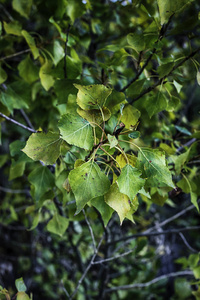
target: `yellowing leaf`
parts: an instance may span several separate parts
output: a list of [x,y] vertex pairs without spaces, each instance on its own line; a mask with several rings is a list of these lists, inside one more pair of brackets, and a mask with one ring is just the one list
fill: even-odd
[[127,215],[131,209],[130,201],[127,195],[121,193],[116,183],[114,183],[111,187],[107,194],[104,196],[105,198],[106,203],[114,210],[116,211],[119,216],[120,220],[121,225],[124,219]]
[[60,154],[60,148],[62,141],[62,140],[59,135],[60,134],[48,132],[47,134],[42,132],[40,133],[33,133],[29,138],[27,142],[25,147],[21,150],[28,156],[34,160],[40,160],[45,163],[45,164],[50,165],[54,164],[58,158]]
[[63,139],[68,143],[85,149],[90,150],[94,144],[94,140],[92,131],[92,127],[91,127],[89,122],[78,115],[66,114],[64,115],[63,115],[59,121],[58,126],[60,130]]
[[[122,154],[121,154],[116,157],[116,161],[117,161],[121,169],[122,168],[127,164],[127,161],[124,155]],[[134,167],[136,163],[137,159],[137,157],[133,155],[127,154],[126,155],[126,156],[128,159],[129,164],[133,166]]]
[[24,30],[22,30],[21,33],[25,39],[27,43],[30,48],[33,55],[34,59],[37,59],[39,56],[39,51],[35,44],[34,38],[26,31]]
[[132,129],[134,125],[136,125],[141,114],[139,110],[138,110],[134,107],[128,104],[128,106],[127,104],[123,110],[123,114],[121,120],[125,125],[126,128],[128,129]]
[[69,182],[73,192],[75,196],[77,207],[76,214],[77,214],[83,209],[87,202],[94,198],[104,195],[109,189],[110,187],[110,182],[107,176],[104,174],[96,163],[91,161],[81,165],[81,166],[71,171],[68,178],[69,178]]
[[16,300],[30,300],[29,296],[24,292],[19,292],[18,291]]
[[111,93],[112,91],[112,89],[107,87],[103,85],[93,85],[83,86],[76,84],[73,85],[79,90],[77,96],[77,102],[80,107],[85,110],[95,109],[99,109],[99,107],[101,107],[105,106],[106,100]]
[[62,216],[57,213],[55,213],[52,219],[48,222],[47,227],[47,229],[48,231],[58,235],[61,236],[63,235],[68,227],[69,223],[69,220],[66,218]]
[[[98,109],[96,109],[84,110],[79,107],[78,107],[77,111],[80,116],[87,120],[91,123],[91,126],[96,126],[102,124],[103,120],[103,118],[104,115],[104,121],[106,121],[110,118],[111,114],[108,108],[104,107],[102,108],[102,112]],[[103,115],[102,117],[102,113],[104,114]]]

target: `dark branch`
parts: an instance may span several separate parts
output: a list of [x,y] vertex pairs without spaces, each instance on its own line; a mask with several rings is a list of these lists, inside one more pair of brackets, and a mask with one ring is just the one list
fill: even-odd
[[33,129],[22,124],[7,116],[0,112],[0,116],[13,123],[29,131],[33,133],[36,133],[36,130]]

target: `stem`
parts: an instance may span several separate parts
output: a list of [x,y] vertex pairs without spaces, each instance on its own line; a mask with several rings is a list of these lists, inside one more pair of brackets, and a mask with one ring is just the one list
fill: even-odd
[[36,133],[37,131],[20,123],[9,117],[0,112],[0,116],[13,123],[29,131],[33,133]]
[[66,36],[65,47],[64,63],[64,76],[66,80],[67,78],[67,64],[66,60],[67,54],[67,48],[69,33],[71,25],[69,23],[68,25]]

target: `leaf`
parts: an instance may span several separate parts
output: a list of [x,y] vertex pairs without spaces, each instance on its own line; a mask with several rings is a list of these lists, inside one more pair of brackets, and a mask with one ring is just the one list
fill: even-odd
[[29,55],[27,55],[25,59],[20,62],[18,66],[19,74],[25,81],[31,84],[32,83],[39,79],[39,70],[33,62]]
[[113,209],[106,203],[103,196],[101,196],[96,198],[95,198],[91,200],[91,205],[95,207],[100,213],[104,223],[105,228],[106,227],[113,213]]
[[71,94],[75,94],[74,95],[78,92],[77,91],[73,84],[77,80],[71,79],[60,79],[55,81],[54,86],[55,92],[58,98],[58,104],[62,104],[64,103],[66,104],[68,100],[68,96]]
[[164,152],[154,149],[142,148],[144,149],[140,149],[138,156],[138,168],[142,170],[143,171],[143,175],[147,178],[146,182],[148,186],[154,187],[160,187],[169,186],[173,188],[174,188],[174,185],[172,181],[172,177],[171,173],[166,165],[166,162]]
[[89,162],[83,164],[79,167],[71,171],[68,178],[71,187],[76,199],[77,208],[76,213],[77,214],[83,209],[87,202],[94,198],[104,195],[109,189],[110,187],[110,182],[108,178],[101,170],[98,165],[94,162],[89,161]]
[[125,94],[121,92],[117,92],[116,90],[112,90],[112,92],[108,97],[106,101],[106,106],[113,114],[119,110],[120,103],[126,102],[125,98]]
[[34,194],[36,201],[40,201],[39,200],[42,196],[46,192],[53,188],[54,184],[54,177],[53,175],[47,167],[45,167],[41,166],[36,168],[29,174],[28,179],[31,184],[33,184],[34,188],[35,188],[34,193]]
[[85,110],[95,109],[99,109],[99,107],[107,106],[106,105],[106,100],[111,93],[112,91],[112,89],[107,87],[103,85],[93,85],[83,86],[76,84],[73,85],[79,90],[77,96],[77,102],[80,107]]
[[171,96],[167,106],[166,110],[171,112],[172,111],[173,111],[178,107],[180,103],[180,99],[178,97],[172,96]]
[[184,127],[180,127],[182,126],[175,125],[175,128],[180,132],[187,135],[191,136],[192,135],[190,131],[189,131]]
[[167,22],[171,15],[177,12],[185,6],[192,1],[184,0],[157,0],[158,6],[159,7],[159,11],[161,19],[161,24],[163,24]]
[[94,141],[92,129],[89,122],[78,115],[66,114],[64,115],[63,115],[59,121],[58,126],[60,130],[62,137],[67,143],[89,150],[93,147]]
[[175,162],[175,166],[176,174],[180,175],[178,174],[180,174],[182,169],[184,165],[188,160],[191,148],[191,146],[187,151],[181,154],[177,157],[176,156]]
[[167,109],[167,104],[168,106],[167,100],[163,93],[162,93],[159,91],[154,95],[150,97],[147,97],[145,101],[145,107],[147,111],[150,118],[154,115],[166,109]]
[[13,34],[11,35],[21,36],[22,25],[17,21],[13,21],[9,23],[6,23],[4,20],[3,25],[4,23],[4,28],[7,34]]
[[197,74],[197,80],[199,86],[200,84],[200,71],[198,71]]
[[54,233],[60,236],[64,236],[63,235],[68,227],[69,224],[69,220],[66,218],[62,216],[57,213],[55,213],[52,219],[48,222],[47,226],[47,230],[52,233]]
[[27,288],[26,287],[24,283],[22,276],[21,278],[15,280],[15,285],[18,292],[25,292]]
[[24,292],[19,292],[18,291],[16,300],[30,300],[29,296]]
[[137,34],[139,33],[131,33],[127,35],[127,40],[129,45],[135,50],[139,52],[144,50],[145,48],[145,44],[144,37],[143,33]]
[[135,131],[133,132],[129,134],[128,133],[128,137],[132,139],[136,139],[140,137],[140,132],[139,131]]
[[159,73],[159,78],[163,78],[165,76],[169,74],[172,69],[174,65],[174,62],[168,62],[170,63],[166,63],[161,65],[157,68],[158,75]]
[[0,84],[1,84],[7,80],[7,74],[1,66],[1,63],[0,66]]
[[123,114],[121,119],[122,123],[124,123],[126,128],[129,129],[133,129],[131,128],[135,126],[138,121],[139,118],[141,114],[139,110],[138,110],[134,107],[128,104],[128,106],[127,104],[123,110]]
[[32,0],[13,0],[12,3],[13,9],[15,9],[19,14],[28,19],[29,14],[31,9],[32,4]]
[[110,148],[114,148],[118,143],[118,141],[116,137],[112,135],[108,134],[107,136],[110,146]]
[[111,187],[107,194],[104,196],[105,198],[106,203],[114,210],[116,211],[119,216],[120,220],[120,223],[121,225],[124,219],[127,215],[131,209],[130,202],[130,201],[127,195],[121,193],[116,183],[114,183]]
[[120,192],[128,196],[130,198],[129,199],[133,200],[137,194],[145,184],[145,180],[141,178],[140,179],[141,172],[137,169],[133,167],[129,164],[125,165],[127,166],[124,166],[119,177],[118,176],[117,182],[119,189]]
[[23,30],[21,32],[22,35],[25,39],[27,43],[30,48],[33,55],[34,59],[37,59],[39,56],[39,51],[35,44],[34,38],[33,38],[27,31]]
[[40,160],[43,162],[48,165],[53,165],[56,161],[58,158],[60,154],[60,148],[62,141],[62,140],[59,135],[60,134],[50,132],[46,133],[40,132],[42,133],[33,133],[29,138],[27,142],[25,147],[21,150],[28,156],[35,161]]
[[[77,111],[80,116],[87,120],[91,123],[91,126],[96,127],[98,123],[98,125],[99,125],[103,123],[103,118],[104,116],[104,121],[107,121],[111,116],[110,110],[108,108],[104,107],[102,109],[102,113],[100,110],[96,109],[84,110],[79,107],[78,107]],[[103,117],[102,115],[103,113]]]
[[134,167],[137,161],[137,157],[134,155],[126,154],[126,157],[122,154],[121,154],[117,156],[116,159],[117,163],[119,164],[120,168],[123,168],[127,163],[127,162],[126,158],[128,158],[128,160],[129,164],[133,166]]
[[45,90],[48,91],[54,84],[54,80],[52,76],[51,74],[50,76],[50,73],[52,65],[51,61],[47,60],[45,60],[45,62],[41,67],[39,72],[39,76],[41,81],[41,83]]

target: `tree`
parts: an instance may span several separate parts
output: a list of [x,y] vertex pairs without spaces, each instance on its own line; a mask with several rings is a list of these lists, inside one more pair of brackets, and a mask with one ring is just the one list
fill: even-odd
[[[32,292],[34,299],[73,299],[130,299],[134,296],[138,299],[164,299],[166,292],[163,288],[168,283],[170,299],[199,299],[199,287],[200,270],[198,248],[199,213],[198,198],[200,194],[199,183],[199,121],[198,102],[200,78],[199,69],[199,4],[192,1],[179,0],[175,1],[80,1],[2,0],[0,4],[2,13],[1,18],[0,112],[2,128],[2,151],[0,161],[3,172],[1,191],[1,215],[0,219],[2,246],[0,259],[6,259],[5,269],[13,271],[2,274],[0,294],[9,299],[14,292],[9,290],[16,279],[17,299],[31,299],[28,295]],[[190,213],[187,220],[183,218],[186,213]]]

